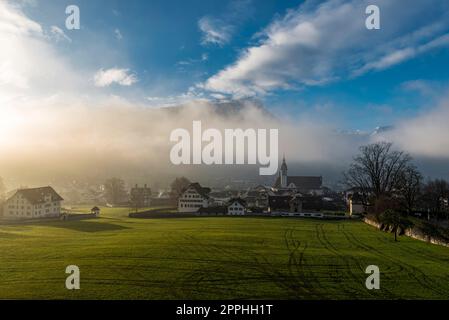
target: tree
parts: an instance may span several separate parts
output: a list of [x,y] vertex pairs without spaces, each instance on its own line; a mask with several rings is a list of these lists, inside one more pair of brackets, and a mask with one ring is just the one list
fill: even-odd
[[179,198],[184,191],[190,184],[191,183],[188,179],[184,177],[179,177],[181,178],[177,178],[172,182],[170,186],[171,188],[171,192],[174,198]]
[[400,197],[400,201],[401,205],[408,214],[411,214],[415,208],[420,194],[421,188],[421,184],[422,176],[421,174],[414,165],[408,165],[403,171],[399,178],[399,183],[397,192]]
[[115,205],[120,203],[124,201],[127,197],[127,193],[125,189],[125,183],[122,179],[116,178],[111,178],[107,180],[106,180],[104,184],[105,190],[106,200],[110,203]]
[[131,192],[130,197],[131,204],[132,204],[134,208],[136,213],[137,213],[140,207],[140,205],[143,201],[143,194],[139,192],[135,191],[136,192]]
[[446,211],[447,215],[447,210],[443,207],[444,200],[449,197],[449,186],[448,182],[442,179],[437,179],[435,180],[430,180],[424,185],[421,199],[424,207],[425,207],[431,212],[438,218]]
[[6,187],[3,181],[2,177],[0,177],[0,203],[4,200],[5,200]]
[[381,142],[360,147],[360,154],[355,157],[348,171],[343,174],[347,185],[351,187],[358,187],[364,196],[371,194],[378,200],[383,196],[390,196],[393,190],[398,189],[400,178],[404,176],[404,171],[410,163],[411,158],[408,154],[401,151],[392,150],[392,143]]
[[412,226],[413,225],[411,221],[401,216],[400,212],[393,210],[389,209],[382,213],[380,217],[380,221],[385,224],[391,226],[394,233],[394,238],[395,242],[398,242],[397,237],[399,230],[400,229],[404,230]]

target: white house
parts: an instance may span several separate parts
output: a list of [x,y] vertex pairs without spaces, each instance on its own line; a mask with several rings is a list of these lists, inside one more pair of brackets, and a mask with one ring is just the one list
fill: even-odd
[[366,212],[365,205],[364,205],[362,196],[358,193],[354,193],[354,194],[349,195],[348,200],[350,217],[351,216],[355,214],[361,214]]
[[231,199],[227,207],[227,214],[230,215],[245,215],[246,213],[246,203],[243,199],[239,198],[234,198],[236,199]]
[[26,219],[48,217],[58,217],[61,213],[61,203],[63,199],[52,187],[48,186],[46,187],[23,189],[18,190],[8,199],[6,201],[4,205],[3,218],[8,219]]
[[202,187],[199,183],[191,183],[185,190],[179,198],[178,201],[178,212],[183,213],[188,213],[197,212],[199,208],[207,208],[210,203],[210,198],[208,194],[211,192],[210,188],[206,188]]

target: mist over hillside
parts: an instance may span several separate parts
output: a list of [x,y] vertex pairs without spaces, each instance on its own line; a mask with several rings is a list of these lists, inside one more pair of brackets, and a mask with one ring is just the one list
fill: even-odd
[[[185,176],[211,185],[222,186],[232,181],[245,180],[249,183],[271,183],[275,176],[258,176],[259,165],[172,165],[168,154],[174,143],[169,141],[171,130],[182,128],[192,131],[192,121],[200,120],[203,128],[232,129],[238,128],[279,129],[279,162],[285,153],[291,175],[322,175],[326,186],[336,187],[341,179],[341,174],[361,145],[380,140],[394,140],[398,129],[392,127],[378,128],[372,132],[348,132],[327,123],[284,114],[273,114],[259,102],[251,100],[230,101],[226,102],[196,101],[173,107],[154,108],[111,100],[94,104],[48,103],[37,111],[31,106],[21,106],[15,109],[24,125],[19,128],[2,145],[3,152],[0,160],[1,172],[10,187],[22,185],[58,184],[74,180],[100,183],[107,177],[118,176],[131,183],[153,183],[164,187],[177,176]],[[443,157],[424,157],[414,155],[425,175],[448,176]],[[42,118],[41,113],[50,115]]]

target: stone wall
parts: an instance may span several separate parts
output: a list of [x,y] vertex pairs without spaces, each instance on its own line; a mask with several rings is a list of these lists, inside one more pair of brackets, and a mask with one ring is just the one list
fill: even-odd
[[[405,235],[418,240],[427,242],[438,245],[449,247],[449,242],[445,241],[445,240],[432,237],[428,235],[425,235],[419,228],[413,227],[405,230],[404,233]],[[362,219],[364,220],[363,221],[368,224],[379,229],[380,230],[384,226],[380,223],[366,217]],[[390,229],[385,231],[391,231],[391,227]]]

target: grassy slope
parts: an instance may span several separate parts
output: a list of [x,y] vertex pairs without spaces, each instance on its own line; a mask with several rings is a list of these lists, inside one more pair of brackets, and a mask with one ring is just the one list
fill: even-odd
[[[404,298],[408,299],[425,298],[449,299],[449,249],[402,237],[399,243],[393,243],[393,235],[380,232],[360,222],[326,221],[301,219],[228,217],[161,219],[127,219],[127,209],[103,209],[102,218],[82,221],[61,221],[0,225],[0,298],[112,298],[135,299],[237,298],[330,299]],[[71,291],[65,289],[65,267],[70,264],[79,265],[81,272],[81,290]],[[381,273],[381,290],[371,291],[365,289],[365,267],[371,264],[379,265]]]

